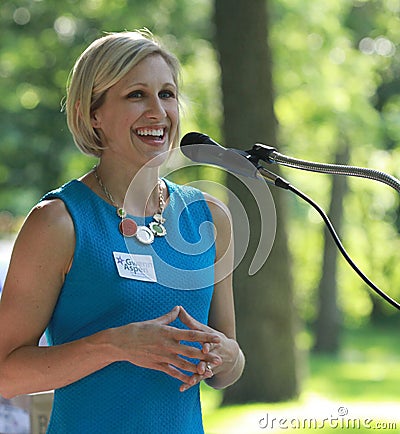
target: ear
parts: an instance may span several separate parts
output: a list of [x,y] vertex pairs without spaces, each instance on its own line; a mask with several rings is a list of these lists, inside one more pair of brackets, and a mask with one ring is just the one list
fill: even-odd
[[100,128],[101,123],[99,119],[98,115],[96,111],[93,111],[91,114],[90,118],[91,120],[91,124],[93,128]]

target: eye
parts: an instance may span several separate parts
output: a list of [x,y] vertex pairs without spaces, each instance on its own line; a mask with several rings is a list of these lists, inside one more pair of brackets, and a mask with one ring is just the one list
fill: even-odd
[[139,98],[143,97],[143,92],[140,90],[136,90],[131,92],[127,95],[127,96],[128,99],[132,99]]
[[163,99],[176,98],[176,93],[170,90],[164,90],[159,92],[159,97]]

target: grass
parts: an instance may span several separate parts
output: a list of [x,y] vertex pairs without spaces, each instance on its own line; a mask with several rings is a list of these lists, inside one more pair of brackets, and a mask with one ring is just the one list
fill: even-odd
[[258,403],[221,407],[221,392],[215,391],[206,386],[202,386],[203,409],[205,430],[207,434],[261,434],[265,432],[288,433],[336,433],[341,430],[350,433],[369,433],[376,431],[387,433],[394,433],[400,431],[400,350],[398,332],[396,327],[370,326],[359,330],[347,331],[343,334],[342,349],[337,356],[329,356],[310,354],[308,362],[308,373],[302,384],[302,392],[299,399],[282,403]]

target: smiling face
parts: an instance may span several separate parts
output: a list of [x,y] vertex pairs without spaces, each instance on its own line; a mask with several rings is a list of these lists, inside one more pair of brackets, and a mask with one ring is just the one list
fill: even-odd
[[91,114],[92,125],[96,130],[103,144],[106,148],[103,152],[103,158],[110,156],[138,167],[142,166],[157,156],[168,151],[177,134],[179,118],[177,87],[170,68],[161,55],[153,54],[145,58],[128,72],[124,77],[113,86],[107,90],[103,104]]

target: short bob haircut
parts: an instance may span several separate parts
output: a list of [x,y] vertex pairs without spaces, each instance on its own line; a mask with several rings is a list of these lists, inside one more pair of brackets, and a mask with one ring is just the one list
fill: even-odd
[[[155,40],[149,31],[139,31],[111,33],[96,40],[83,52],[76,62],[70,76],[67,87],[66,110],[68,126],[73,136],[76,146],[86,155],[100,157],[104,148],[101,142],[100,138],[91,124],[91,114],[103,104],[107,90],[114,85],[136,65],[147,56],[157,54],[163,57],[171,71],[175,84],[178,88],[180,68],[179,63],[175,56],[160,46]],[[179,138],[177,133],[172,146],[177,146]]]

